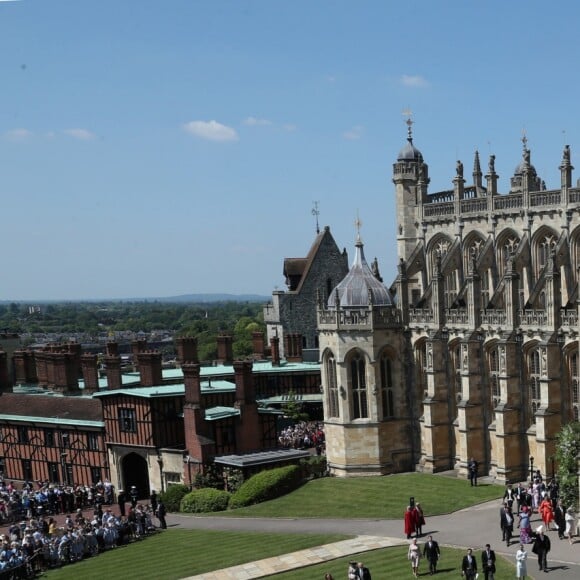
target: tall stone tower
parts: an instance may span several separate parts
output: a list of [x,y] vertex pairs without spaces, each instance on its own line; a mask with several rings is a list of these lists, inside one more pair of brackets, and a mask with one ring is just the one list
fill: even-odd
[[384,474],[409,469],[412,461],[408,426],[409,418],[405,386],[405,365],[399,354],[405,351],[404,338],[400,315],[387,288],[375,277],[365,258],[362,241],[357,237],[355,257],[350,271],[332,292],[326,304],[321,296],[318,311],[318,324],[322,365],[323,400],[328,464],[332,473],[341,476],[363,474]]

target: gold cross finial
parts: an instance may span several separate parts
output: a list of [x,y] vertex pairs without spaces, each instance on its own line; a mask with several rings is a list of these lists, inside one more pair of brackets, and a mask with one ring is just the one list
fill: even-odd
[[414,122],[412,119],[412,112],[409,108],[402,110],[402,114],[407,117],[405,121],[406,126],[407,124],[408,130],[408,139],[412,141],[412,124],[413,126]]
[[360,220],[358,210],[357,211],[357,215],[355,220],[354,223],[356,229],[357,235],[357,242],[360,242],[360,230],[362,225],[362,221]]

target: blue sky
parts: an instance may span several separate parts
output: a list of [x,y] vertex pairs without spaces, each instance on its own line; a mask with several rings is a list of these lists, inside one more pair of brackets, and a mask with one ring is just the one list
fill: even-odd
[[485,170],[489,153],[494,153],[503,193],[520,158],[522,129],[526,131],[534,165],[549,188],[558,188],[562,146],[570,143],[573,163],[580,148],[579,81],[580,43],[576,42],[580,3],[564,0],[552,8],[544,1],[332,1],[60,0],[0,1],[0,193],[3,248],[0,275],[0,300],[146,297],[203,292],[268,293],[283,286],[283,258],[305,256],[315,236],[313,201],[319,201],[320,226],[329,225],[339,246],[353,254],[354,224],[358,210],[367,259],[377,257],[386,283],[396,276],[395,213],[391,166],[406,138],[403,109],[413,110],[415,143],[430,166],[430,193],[450,188],[457,158],[462,160],[469,178],[475,149],[480,151]]

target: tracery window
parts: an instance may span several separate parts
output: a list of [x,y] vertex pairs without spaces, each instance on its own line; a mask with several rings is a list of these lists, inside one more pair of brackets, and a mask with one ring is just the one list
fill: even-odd
[[498,262],[499,263],[500,275],[502,278],[505,273],[507,268],[507,264],[511,256],[516,254],[520,241],[517,236],[513,235],[506,238],[500,246],[499,250],[500,252],[500,258]]
[[494,420],[495,420],[495,410],[501,399],[501,389],[499,377],[501,371],[500,368],[500,359],[497,347],[489,352],[489,373],[490,395],[490,402]]
[[334,355],[329,355],[326,360],[326,369],[327,387],[328,397],[327,399],[328,417],[339,417],[339,409],[338,390],[336,370],[336,363]]
[[576,421],[580,421],[580,381],[578,359],[578,352],[574,352],[570,357],[569,372],[569,383],[571,387],[571,406],[573,419]]
[[530,414],[530,424],[535,424],[536,422],[535,414],[540,406],[541,399],[540,382],[540,354],[538,349],[534,349],[529,355],[528,360],[528,371],[529,401],[528,406]]
[[462,400],[461,361],[461,345],[457,344],[450,352],[451,356],[452,375],[453,401],[452,401],[454,408],[456,408],[456,404]]
[[380,375],[381,385],[382,407],[382,413],[383,419],[395,416],[394,415],[394,397],[393,362],[386,354],[383,354],[380,360]]
[[542,237],[538,240],[537,247],[537,261],[536,274],[539,275],[542,269],[547,265],[551,252],[555,248],[557,240],[555,236],[556,235],[548,234]]
[[349,367],[349,377],[350,389],[352,394],[353,408],[353,419],[364,418],[368,418],[368,406],[366,382],[366,369],[365,360],[359,351],[351,357]]

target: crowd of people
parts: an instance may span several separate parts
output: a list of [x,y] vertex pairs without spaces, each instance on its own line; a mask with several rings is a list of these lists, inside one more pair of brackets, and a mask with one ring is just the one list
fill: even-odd
[[312,421],[302,421],[291,426],[287,427],[281,431],[278,439],[280,446],[284,448],[301,449],[316,449],[317,454],[320,455],[324,453],[325,443],[324,426],[322,422]]
[[120,489],[117,495],[119,514],[113,513],[114,493],[111,485],[107,482],[93,486],[78,486],[74,488],[47,484],[40,482],[35,486],[28,482],[19,491],[13,484],[1,482],[0,487],[0,496],[4,505],[2,528],[4,532],[0,536],[0,577],[30,578],[47,569],[69,564],[142,538],[155,531],[154,515],[158,518],[160,528],[166,527],[165,518],[166,511],[162,502],[158,501],[154,489],[148,505],[138,503],[134,486],[127,495]]
[[[551,549],[551,541],[547,533],[551,530],[557,532],[559,539],[568,539],[571,545],[577,530],[577,521],[572,507],[565,508],[560,500],[558,482],[554,477],[546,484],[538,469],[527,484],[518,484],[515,488],[510,484],[506,488],[500,509],[500,527],[503,541],[510,547],[517,516],[519,530],[518,547],[515,555],[516,577],[522,579],[527,577],[527,556],[526,545],[531,544],[531,553],[537,556],[539,571],[548,572],[548,555]],[[418,543],[425,520],[421,505],[408,505],[404,515],[404,532],[410,543],[407,556],[410,563],[413,576],[418,578],[421,559],[427,559],[430,575],[437,574],[437,566],[441,553],[438,542],[430,535],[423,546]],[[481,553],[479,568],[477,555],[469,547],[461,562],[461,575],[468,580],[473,580],[479,577],[478,569],[482,571],[484,580],[494,580],[496,571],[496,558],[490,544],[486,544]],[[543,523],[532,530],[531,519],[533,514],[538,514]],[[476,468],[470,472],[471,484],[476,485]]]
[[74,486],[53,484],[47,481],[34,483],[26,481],[19,490],[12,482],[0,481],[0,526],[17,520],[45,515],[55,515],[71,513],[78,509],[94,508],[100,505],[110,505],[114,502],[115,491],[114,486],[107,480],[90,485],[78,485]]

